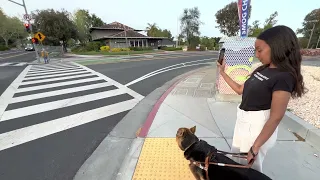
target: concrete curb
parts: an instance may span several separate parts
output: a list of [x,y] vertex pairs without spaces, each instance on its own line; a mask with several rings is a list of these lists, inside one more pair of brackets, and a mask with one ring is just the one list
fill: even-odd
[[299,117],[289,111],[286,111],[285,115],[287,115],[282,119],[282,123],[284,123],[288,127],[291,132],[295,133],[305,140],[306,142],[318,150],[320,150],[320,129],[317,128]]
[[170,85],[157,101],[149,113],[147,118],[141,129],[140,133],[136,139],[134,139],[132,143],[128,153],[126,156],[118,173],[116,180],[125,180],[132,179],[133,176],[135,171],[136,165],[138,161],[144,142],[150,127],[152,124],[156,114],[159,108],[167,96],[181,80],[197,72],[211,67],[205,66],[207,67],[202,67],[178,76],[178,80],[170,81]]
[[123,166],[125,158],[131,157],[132,153],[135,152],[135,148],[133,146],[138,142],[143,143],[140,138],[136,138],[136,131],[144,124],[147,117],[155,104],[162,95],[174,84],[179,81],[187,75],[208,67],[202,67],[178,76],[175,78],[169,81],[162,86],[156,89],[147,96],[136,105],[114,128],[109,134],[100,144],[88,159],[84,163],[80,168],[76,174],[73,180],[95,180],[116,179],[119,171]]

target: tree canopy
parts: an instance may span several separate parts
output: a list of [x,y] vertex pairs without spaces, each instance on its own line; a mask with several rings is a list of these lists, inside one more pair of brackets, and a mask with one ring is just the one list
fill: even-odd
[[312,32],[313,25],[315,25],[315,27],[310,43],[309,47],[317,48],[316,47],[316,46],[318,39],[320,35],[320,8],[313,10],[305,16],[304,20],[302,24],[302,28],[298,29],[297,32],[298,33],[303,35],[303,37],[309,39],[311,35],[311,30]]
[[78,36],[81,43],[86,43],[90,41],[91,40],[90,31],[90,27],[99,27],[105,24],[101,19],[94,14],[90,14],[88,10],[83,9],[78,9],[74,14],[73,16],[73,20],[77,28]]
[[270,15],[265,21],[262,27],[260,27],[260,22],[257,20],[256,20],[251,24],[253,25],[249,25],[249,31],[248,36],[255,37],[256,37],[265,30],[266,30],[274,26],[277,22],[276,17],[278,16],[278,12],[276,11]]
[[200,41],[199,37],[200,35],[200,25],[203,24],[200,20],[200,16],[201,14],[198,8],[199,7],[194,7],[194,8],[187,9],[189,8],[184,9],[182,16],[180,20],[181,24],[181,33],[185,38],[189,47],[193,47],[197,46]]
[[167,37],[172,40],[173,40],[173,37],[170,31],[171,30],[163,29],[162,31],[162,29],[158,27],[156,23],[150,24],[152,23],[148,23],[148,26],[146,27],[147,31],[147,35],[153,37]]
[[[215,15],[218,26],[215,27],[218,28],[219,28],[220,32],[225,35],[230,36],[235,36],[239,34],[240,28],[239,22],[238,7],[237,2],[232,2],[228,4],[223,8],[217,11]],[[251,10],[252,8],[250,4],[249,11],[249,19],[251,15]]]
[[52,9],[48,9],[46,10],[38,10],[33,14],[34,20],[34,25],[35,25],[33,30],[42,32],[44,35],[48,37],[46,41],[52,41],[52,43],[58,45],[60,40],[64,43],[67,41],[72,38],[74,39],[78,39],[77,27],[74,23],[70,18],[70,13],[64,10],[60,11],[56,11]]
[[15,17],[10,17],[4,14],[4,13],[0,7],[0,36],[3,40],[5,42],[5,46],[9,47],[8,46],[8,43],[10,39],[12,40],[16,40],[21,39],[27,35],[26,31],[24,30],[24,26],[22,21],[19,18]]

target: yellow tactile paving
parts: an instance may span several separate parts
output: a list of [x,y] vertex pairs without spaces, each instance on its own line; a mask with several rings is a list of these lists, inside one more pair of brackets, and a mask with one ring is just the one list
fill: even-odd
[[191,180],[195,179],[190,171],[188,166],[189,162],[184,158],[183,153],[178,147],[175,138],[146,138],[143,147],[133,176],[133,180]]

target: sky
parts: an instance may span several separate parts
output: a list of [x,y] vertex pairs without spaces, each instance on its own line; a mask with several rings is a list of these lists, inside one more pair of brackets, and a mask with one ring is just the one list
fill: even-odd
[[[73,13],[78,9],[87,9],[90,13],[94,13],[104,21],[104,22],[109,23],[116,21],[137,29],[146,29],[148,23],[156,23],[160,29],[169,29],[174,37],[180,30],[179,20],[178,20],[185,8],[189,8],[198,7],[201,14],[200,19],[204,24],[200,26],[201,36],[216,37],[223,36],[216,27],[217,26],[215,14],[218,10],[223,8],[227,4],[237,0],[163,0],[159,1],[143,0],[58,0],[25,0],[28,12],[38,9],[45,9],[52,8],[56,10],[61,10],[62,8],[72,13]],[[252,24],[253,21],[258,20],[262,23],[274,12],[278,10],[277,25],[285,25],[291,28],[295,31],[302,26],[302,23],[306,15],[314,9],[320,7],[320,0],[306,0],[302,1],[294,0],[251,0],[252,10],[251,17],[248,24]],[[0,6],[8,16],[18,16],[22,18],[24,13],[24,8],[6,0],[0,0]],[[22,0],[14,0],[17,2],[22,3]]]

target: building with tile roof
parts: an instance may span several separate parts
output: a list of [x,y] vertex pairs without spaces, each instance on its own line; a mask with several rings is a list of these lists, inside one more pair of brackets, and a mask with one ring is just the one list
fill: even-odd
[[115,48],[138,47],[151,47],[156,49],[160,46],[164,46],[166,45],[168,41],[172,41],[167,37],[154,37],[146,36],[138,32],[145,31],[143,30],[138,30],[118,22],[111,22],[113,23],[102,25],[104,26],[98,27],[91,27],[90,29],[90,33],[93,41],[105,41],[107,45],[111,47],[109,48]]

